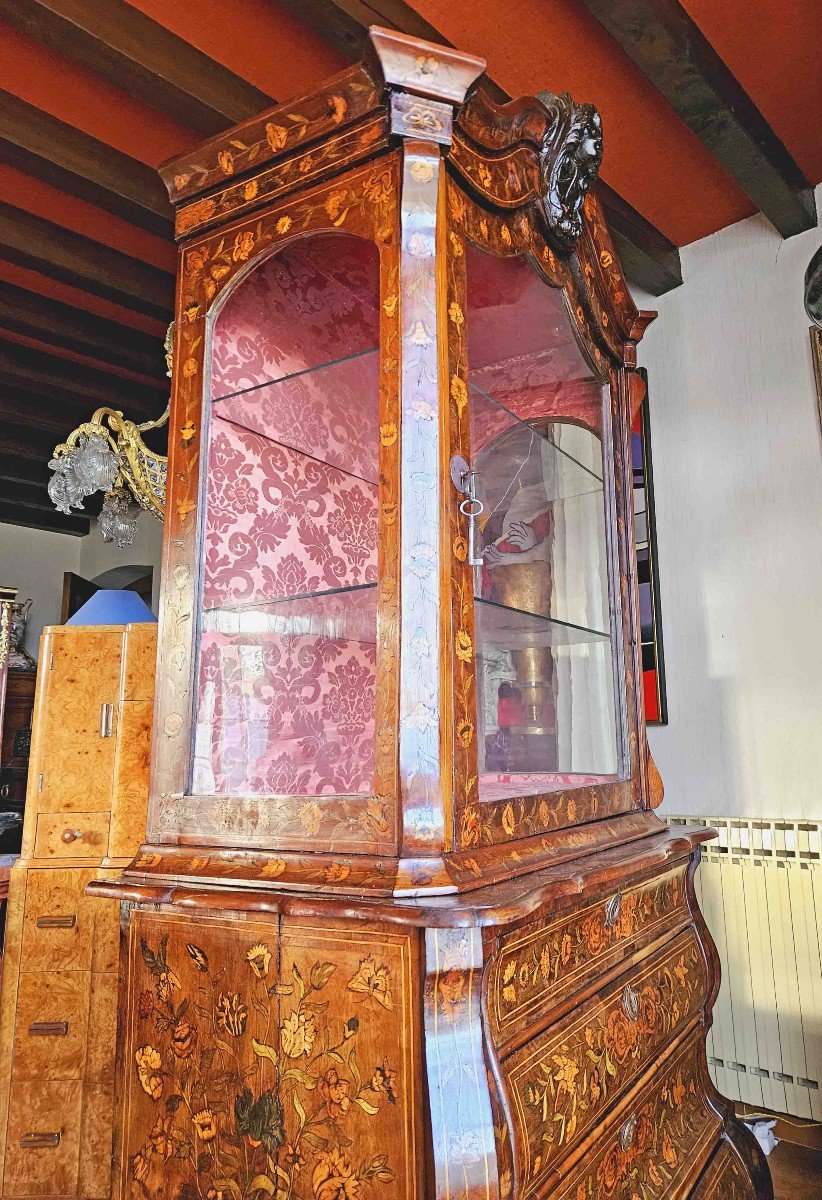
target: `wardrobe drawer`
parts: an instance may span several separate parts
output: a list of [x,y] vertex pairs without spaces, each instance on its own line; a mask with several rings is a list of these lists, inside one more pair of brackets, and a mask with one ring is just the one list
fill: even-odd
[[704,1035],[698,1028],[657,1071],[640,1091],[611,1116],[594,1145],[581,1157],[559,1184],[552,1178],[537,1193],[522,1192],[556,1200],[630,1200],[637,1195],[646,1200],[681,1200],[688,1196],[720,1134],[722,1122],[706,1098],[707,1072],[704,1063]]
[[115,973],[95,974],[90,977],[89,1020],[85,1075],[86,1083],[97,1082],[110,1083],[114,1076],[115,1066],[119,977]]
[[18,1102],[10,1104],[3,1185],[4,1197],[50,1197],[63,1194],[75,1195],[78,1176],[82,1091],[81,1082],[66,1081],[59,1087],[48,1081],[31,1081],[26,1088],[24,1097]]
[[495,952],[488,985],[488,1007],[492,1036],[497,1045],[545,1020],[570,996],[583,991],[638,950],[688,918],[685,883],[687,863],[619,893],[614,892],[548,922],[533,922],[502,938]]
[[507,1094],[512,1096],[521,1176],[526,1187],[534,1187],[588,1134],[620,1097],[702,1009],[707,995],[706,964],[695,932],[690,928],[667,946],[620,977],[585,1004],[545,1030],[508,1057],[502,1065]]
[[106,856],[108,851],[110,812],[39,813],[37,821],[34,856],[41,859],[56,858],[66,859],[79,858],[101,858]]
[[727,1142],[723,1141],[696,1187],[691,1194],[690,1200],[756,1200],[756,1192],[751,1178],[742,1167],[738,1158]]
[[42,970],[91,970],[95,920],[101,903],[83,895],[86,885],[94,876],[94,871],[75,869],[62,870],[40,869],[27,872],[22,944],[22,962],[35,964]]
[[91,975],[85,972],[22,972],[19,977],[12,1069],[13,1102],[25,1100],[25,1088],[21,1081],[35,1079],[68,1080],[82,1078],[86,1059],[87,1036],[95,1032],[89,1030],[89,998]]

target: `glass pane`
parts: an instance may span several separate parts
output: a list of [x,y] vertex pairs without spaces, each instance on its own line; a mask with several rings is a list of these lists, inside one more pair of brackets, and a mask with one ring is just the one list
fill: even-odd
[[214,324],[198,676],[198,698],[192,788],[198,794],[303,795],[369,793],[373,785],[373,735],[376,683],[376,638],[379,278],[377,250],[371,243],[341,235],[324,235],[300,241],[260,265],[231,293]]
[[603,477],[602,428],[607,411],[602,388],[578,347],[561,291],[548,287],[523,260],[494,258],[470,246],[467,251],[469,312],[468,341],[471,451],[477,495],[484,508],[479,520],[482,565],[475,567],[475,608],[481,800],[496,800],[613,780],[619,773],[619,747],[608,579],[608,545]]

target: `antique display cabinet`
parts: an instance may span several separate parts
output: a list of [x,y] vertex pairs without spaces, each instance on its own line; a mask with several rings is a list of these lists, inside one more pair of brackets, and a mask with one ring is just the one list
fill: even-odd
[[628,429],[642,390],[634,348],[652,314],[634,308],[594,195],[603,139],[596,110],[551,93],[498,106],[474,57],[373,28],[365,60],[318,91],[218,136],[165,168],[180,246],[160,640],[147,842],[121,879],[91,889],[122,904],[123,954],[120,1137],[114,1192],[122,1200],[367,1200],[487,1200],[770,1196],[767,1167],[708,1079],[704,1042],[718,981],[715,953],[695,903],[692,877],[704,831],[672,832],[653,813],[662,789],[647,749],[640,705]]

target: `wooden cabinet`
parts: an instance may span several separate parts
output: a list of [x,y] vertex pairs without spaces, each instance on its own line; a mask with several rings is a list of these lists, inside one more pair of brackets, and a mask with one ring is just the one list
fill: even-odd
[[106,1200],[110,1196],[118,981],[119,921],[115,906],[104,907],[85,893],[91,880],[113,879],[136,849],[145,823],[148,759],[156,633],[152,625],[123,627],[55,627],[46,630],[41,642],[22,856],[11,873],[0,1019],[0,1151],[3,1197],[56,1196],[81,1200]]
[[[90,882],[101,908],[121,901],[124,928],[117,1200],[227,1200],[269,1195],[279,1200],[526,1200],[676,1200],[737,1186],[771,1196],[765,1161],[707,1077],[705,1039],[718,982],[715,952],[697,908],[692,878],[706,830],[671,831],[653,812],[663,795],[642,722],[629,434],[643,391],[635,347],[652,315],[635,309],[592,186],[603,150],[600,118],[591,106],[547,93],[499,106],[483,79],[480,59],[375,28],[364,60],[318,90],[213,139],[162,169],[176,210],[179,260],[161,626],[145,844],[119,880]],[[96,810],[77,801],[77,828]]]

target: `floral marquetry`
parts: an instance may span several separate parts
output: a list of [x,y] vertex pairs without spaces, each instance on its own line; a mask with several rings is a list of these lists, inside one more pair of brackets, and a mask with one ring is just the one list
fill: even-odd
[[[132,1117],[126,1158],[127,1196],[187,1200],[214,1194],[248,1197],[265,1194],[284,1200],[356,1200],[369,1193],[413,1200],[416,1170],[410,1109],[416,1083],[406,1028],[414,1029],[408,1005],[412,960],[408,938],[389,934],[353,943],[342,926],[313,930],[308,944],[271,924],[230,925],[217,921],[188,922],[148,917],[135,923],[132,989],[137,1003],[125,1058],[131,1061],[127,1103]],[[388,1153],[396,1128],[405,1129],[409,1142]]]
[[708,1081],[704,1039],[718,985],[716,955],[697,908],[693,877],[705,829],[669,829],[652,811],[662,795],[643,727],[629,437],[637,397],[636,344],[653,314],[636,311],[592,186],[602,150],[600,117],[590,104],[549,92],[500,105],[473,55],[372,28],[362,63],[305,96],[221,134],[163,169],[175,211],[180,260],[150,812],[145,844],[120,882],[93,883],[92,891],[122,901],[127,992],[122,1005],[119,1200],[738,1200],[772,1194],[757,1150]]

